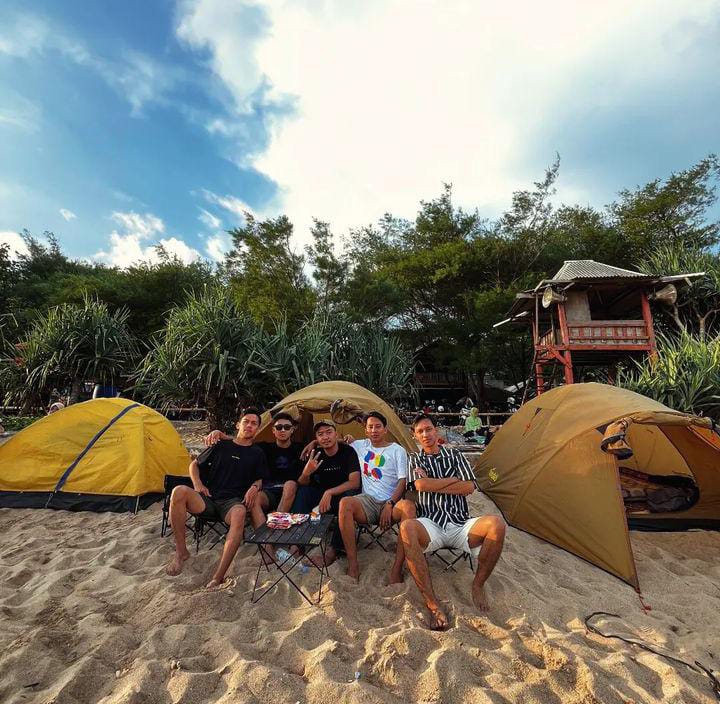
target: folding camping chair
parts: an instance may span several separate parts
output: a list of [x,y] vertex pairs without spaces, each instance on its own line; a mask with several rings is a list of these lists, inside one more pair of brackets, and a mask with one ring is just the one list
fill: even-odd
[[194,536],[196,548],[196,553],[199,551],[201,539],[208,534],[211,542],[209,548],[212,549],[224,540],[230,527],[222,520],[215,520],[195,516],[194,529]]
[[[220,520],[212,520],[190,515],[186,522],[186,527],[192,532],[197,552],[199,551],[201,539],[206,535],[211,534],[211,549],[224,539],[228,529],[227,524]],[[164,494],[162,511],[161,538],[168,534],[170,500],[173,489],[178,486],[192,486],[192,482],[189,477],[170,475],[166,475],[164,481]]]
[[[454,548],[443,547],[432,552],[431,555],[437,557],[445,566],[443,571],[452,570],[450,571],[456,572],[455,565],[461,560],[467,560],[471,571],[474,571],[472,554],[465,551],[460,551]],[[441,553],[447,553],[447,556],[443,554]]]
[[[369,549],[376,544],[386,552],[389,550],[383,543],[382,539],[388,532],[398,536],[397,524],[392,524],[386,529],[381,529],[379,525],[361,524],[357,524],[357,530],[356,541],[359,548]],[[364,534],[370,540],[363,546],[361,543],[361,538]]]
[[[169,511],[171,495],[174,488],[183,485],[192,487],[192,482],[190,478],[185,476],[165,475],[164,482],[164,493],[162,510],[161,537],[164,537],[168,531],[169,521]],[[191,519],[188,519],[187,526],[192,530],[194,530],[191,525]]]

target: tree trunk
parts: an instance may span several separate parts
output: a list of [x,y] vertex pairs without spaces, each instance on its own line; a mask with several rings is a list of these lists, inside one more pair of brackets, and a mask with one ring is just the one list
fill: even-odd
[[219,402],[217,392],[210,392],[206,398],[207,418],[208,432],[217,429],[224,429],[221,423],[219,409]]
[[82,382],[75,379],[73,379],[69,398],[69,404],[73,404],[79,402],[82,389]]
[[672,308],[672,312],[671,316],[681,332],[686,332],[686,327],[682,321],[679,316],[679,307],[675,304]]

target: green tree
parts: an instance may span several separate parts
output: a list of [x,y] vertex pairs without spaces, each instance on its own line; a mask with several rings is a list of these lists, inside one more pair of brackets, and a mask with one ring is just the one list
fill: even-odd
[[136,391],[154,403],[165,405],[174,402],[191,401],[205,404],[208,410],[208,422],[212,428],[230,428],[240,407],[255,399],[258,392],[268,388],[267,376],[273,372],[263,365],[264,334],[248,314],[232,298],[228,289],[220,286],[212,286],[200,293],[191,293],[185,303],[172,310],[165,327],[152,341],[150,350],[136,372]]
[[621,370],[617,380],[618,385],[654,399],[675,410],[698,415],[707,415],[720,422],[720,339],[701,338],[683,331],[678,336],[658,335],[657,357],[634,363],[629,369]]
[[696,273],[704,272],[702,277],[694,278],[678,284],[679,294],[677,302],[671,306],[660,304],[656,306],[664,316],[668,314],[681,332],[696,332],[701,338],[718,326],[714,324],[720,308],[720,258],[712,251],[684,245],[680,240],[656,247],[639,263],[640,270],[653,275],[670,275]]
[[112,312],[105,303],[86,296],[81,305],[65,304],[50,309],[45,313],[38,313],[27,335],[15,346],[14,353],[3,358],[4,384],[9,402],[20,401],[25,407],[43,405],[51,389],[69,386],[71,390],[71,402],[77,401],[83,382],[118,385],[130,370],[137,357],[137,344],[127,325],[128,311],[123,308]]
[[0,315],[10,313],[14,308],[14,289],[17,277],[16,265],[10,257],[9,245],[0,244]]
[[343,312],[331,312],[320,308],[295,331],[290,331],[284,321],[277,324],[273,332],[264,338],[259,352],[268,382],[267,393],[282,397],[301,388],[321,381],[334,380],[350,381],[362,385],[388,400],[398,400],[413,394],[414,356],[396,336],[384,330],[382,326],[359,323]]
[[348,262],[338,258],[335,251],[333,240],[333,236],[328,223],[314,219],[311,234],[313,238],[313,244],[307,247],[308,260],[313,268],[313,277],[315,284],[318,304],[324,307],[335,306],[342,303],[343,299],[342,294],[349,267]]
[[259,221],[249,213],[245,213],[245,225],[230,232],[233,239],[233,248],[228,254],[225,265],[231,288],[241,309],[248,312],[254,321],[268,329],[274,321],[287,317],[291,325],[299,324],[312,310],[314,299],[312,288],[304,272],[305,257],[292,251],[291,242],[294,227],[286,216]]
[[717,182],[720,175],[720,165],[716,156],[712,154],[688,169],[673,173],[665,180],[657,179],[633,190],[624,190],[619,193],[619,199],[608,207],[614,226],[621,232],[628,260],[632,262],[640,261],[647,252],[662,244],[678,244],[693,248],[703,248],[717,243],[720,232],[720,223],[708,220],[709,210],[717,199],[716,192]]

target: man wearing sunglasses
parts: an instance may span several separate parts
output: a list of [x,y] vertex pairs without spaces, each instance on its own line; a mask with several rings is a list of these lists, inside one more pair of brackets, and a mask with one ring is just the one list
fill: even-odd
[[[289,413],[279,412],[273,418],[272,432],[275,439],[274,442],[259,441],[254,444],[265,453],[268,464],[268,478],[264,481],[258,497],[259,504],[265,514],[273,511],[290,512],[297,491],[297,480],[303,468],[300,462],[301,444],[292,442],[292,435],[296,426],[295,421]],[[209,446],[229,437],[220,431],[215,429],[205,439],[205,444]]]

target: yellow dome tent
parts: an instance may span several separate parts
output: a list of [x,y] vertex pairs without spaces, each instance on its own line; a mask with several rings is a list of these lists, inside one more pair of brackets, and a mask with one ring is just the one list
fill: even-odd
[[[646,397],[621,388],[595,383],[559,386],[522,406],[502,427],[480,459],[475,472],[481,489],[496,503],[509,524],[540,537],[583,558],[638,588],[638,580],[627,527],[660,530],[680,530],[692,527],[720,528],[720,437],[714,432],[711,420],[680,413]],[[632,504],[633,489],[642,495],[643,488],[669,486],[683,486],[691,496],[685,509],[653,513],[646,500]],[[626,441],[633,455],[623,459],[600,449],[607,426],[623,418],[627,424]]]
[[190,457],[174,427],[164,416],[143,405],[123,398],[104,398],[73,405],[43,418],[17,434],[0,447],[0,507],[45,507],[75,510],[114,511],[135,510],[146,507],[162,496],[165,474],[188,475]]
[[329,381],[315,384],[304,388],[286,397],[263,415],[260,429],[257,436],[257,440],[273,441],[271,425],[273,414],[282,411],[289,412],[299,423],[299,427],[293,437],[296,442],[307,442],[313,438],[312,426],[319,418],[332,418],[336,424],[339,435],[349,434],[359,439],[366,438],[363,424],[356,419],[364,413],[375,409],[387,418],[388,439],[401,445],[409,452],[417,452],[417,446],[408,430],[392,408],[374,393],[354,383],[342,381]]

